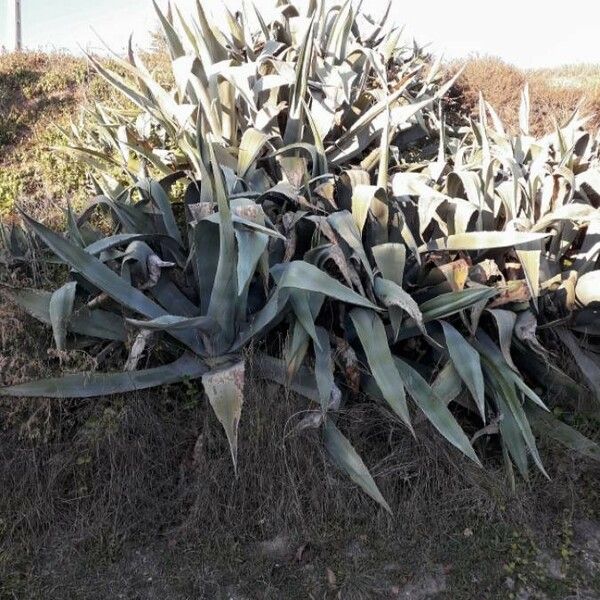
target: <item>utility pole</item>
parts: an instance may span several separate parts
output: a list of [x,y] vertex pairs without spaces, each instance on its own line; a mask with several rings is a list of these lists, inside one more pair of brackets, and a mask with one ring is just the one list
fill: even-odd
[[[22,0],[12,0],[12,4],[14,23],[14,50],[19,53],[22,49],[22,21],[21,4]],[[9,24],[11,20],[11,15],[9,15]]]

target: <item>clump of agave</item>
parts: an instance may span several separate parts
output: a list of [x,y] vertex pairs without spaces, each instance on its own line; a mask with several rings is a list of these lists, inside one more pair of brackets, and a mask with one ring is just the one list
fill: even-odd
[[[201,378],[207,398],[224,427],[236,465],[238,424],[242,415],[245,368],[243,349],[252,343],[257,372],[307,397],[310,411],[298,428],[320,428],[329,455],[366,493],[390,510],[364,463],[336,425],[336,412],[359,391],[389,408],[389,414],[414,434],[417,410],[455,447],[479,464],[473,444],[499,434],[507,469],[517,468],[526,478],[530,461],[545,473],[533,433],[536,429],[594,458],[600,457],[597,446],[551,414],[536,389],[555,381],[583,398],[587,392],[551,362],[558,343],[574,355],[588,390],[600,398],[600,363],[590,337],[600,334],[596,310],[600,173],[597,141],[583,131],[577,115],[550,137],[538,141],[527,135],[528,98],[524,91],[520,135],[508,136],[493,109],[482,99],[479,121],[455,132],[434,108],[453,82],[441,85],[420,49],[400,46],[400,32],[357,11],[350,2],[328,10],[322,2],[311,2],[305,14],[283,1],[271,23],[255,12],[260,31],[251,31],[248,12],[228,16],[226,32],[215,26],[199,2],[196,20],[159,13],[172,57],[174,89],[160,86],[132,50],[120,66],[124,79],[93,59],[96,69],[135,106],[122,111],[96,105],[87,115],[87,129],[74,128],[68,151],[89,162],[98,194],[79,216],[69,210],[66,237],[23,215],[28,227],[71,271],[70,281],[53,293],[27,289],[6,289],[2,292],[53,329],[57,349],[68,349],[73,334],[95,340],[90,347],[102,357],[124,344],[129,351],[121,372],[77,374],[0,389],[5,396],[92,397]],[[177,181],[187,181],[183,203],[171,202],[169,192]],[[107,235],[94,226],[97,212],[109,214],[112,228]],[[422,162],[409,162],[405,150],[420,140]],[[438,128],[439,142],[431,157],[432,128]],[[280,339],[284,341],[282,355],[269,354]],[[138,370],[141,358],[155,366]],[[536,334],[539,327],[550,351]],[[158,353],[155,337],[164,338]]]

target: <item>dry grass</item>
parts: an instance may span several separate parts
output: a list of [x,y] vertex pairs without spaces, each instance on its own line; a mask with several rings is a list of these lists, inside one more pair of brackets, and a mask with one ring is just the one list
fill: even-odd
[[465,70],[458,82],[453,99],[458,110],[467,114],[474,114],[477,110],[478,99],[480,90],[486,99],[496,110],[506,125],[515,132],[518,127],[518,116],[521,91],[527,81],[529,83],[531,100],[531,130],[534,135],[542,135],[552,130],[554,126],[554,118],[563,123],[582,100],[582,113],[591,116],[590,124],[596,128],[600,126],[600,65],[580,65],[527,71],[521,70],[495,57],[477,57],[462,63],[455,63],[448,68],[454,72],[464,64]]
[[[598,496],[585,497],[598,468],[560,452],[547,460],[555,481],[547,482],[535,474],[531,486],[519,480],[517,495],[509,493],[494,445],[485,450],[487,470],[479,469],[445,444],[426,422],[419,426],[416,441],[382,407],[357,399],[346,406],[338,424],[361,453],[396,514],[392,520],[331,465],[323,452],[318,431],[292,432],[306,408],[306,402],[256,378],[255,372],[248,386],[240,432],[240,476],[235,480],[224,434],[197,384],[165,387],[152,392],[87,401],[5,400],[0,403],[0,489],[11,491],[0,495],[0,598],[93,599],[124,597],[170,600],[189,598],[390,598],[391,588],[438,564],[472,563],[472,545],[478,543],[490,570],[477,598],[504,598],[502,564],[515,552],[511,545],[500,559],[497,551],[509,542],[513,531],[555,540],[557,523],[565,512],[581,515],[587,501],[593,507]],[[4,304],[0,353],[0,385],[52,374],[59,369],[58,357],[44,352],[51,338],[49,330]],[[88,367],[86,354],[80,351],[63,358],[62,369],[75,370]],[[451,598],[473,598],[463,572],[451,576],[466,589]],[[275,559],[261,550],[263,542],[282,540]],[[477,541],[463,536],[467,527],[481,533]],[[332,585],[327,569],[336,575]]]

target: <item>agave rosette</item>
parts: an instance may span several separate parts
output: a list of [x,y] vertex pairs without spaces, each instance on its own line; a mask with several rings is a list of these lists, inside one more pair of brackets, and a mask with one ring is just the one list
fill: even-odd
[[[322,2],[311,2],[305,14],[282,2],[268,23],[256,12],[260,30],[251,32],[248,12],[227,16],[227,32],[216,27],[200,2],[195,20],[158,12],[171,54],[174,88],[160,86],[132,50],[128,61],[117,60],[125,78],[94,60],[95,68],[134,106],[122,111],[97,105],[89,110],[84,130],[74,127],[67,151],[89,163],[97,194],[79,216],[69,210],[66,238],[25,216],[28,226],[71,270],[71,280],[54,293],[7,288],[3,292],[34,316],[51,325],[58,350],[68,349],[73,334],[90,338],[99,356],[125,347],[124,372],[79,374],[0,389],[0,396],[88,397],[141,389],[201,377],[208,398],[227,435],[235,466],[245,378],[244,347],[253,344],[257,371],[308,398],[311,409],[299,428],[318,427],[331,457],[365,492],[390,510],[366,466],[336,425],[336,411],[361,391],[382,405],[413,434],[424,419],[465,455],[479,464],[474,445],[498,434],[508,470],[514,464],[525,477],[531,460],[545,473],[534,435],[535,429],[598,459],[597,446],[551,415],[535,386],[554,380],[581,394],[585,390],[552,364],[544,342],[561,343],[575,355],[588,388],[598,394],[598,360],[593,346],[582,344],[576,335],[599,333],[590,284],[577,289],[577,278],[595,273],[598,259],[597,224],[598,155],[596,141],[583,132],[576,116],[545,140],[528,136],[528,98],[524,92],[520,135],[509,136],[492,108],[481,99],[481,120],[455,132],[433,110],[453,81],[440,85],[437,65],[429,65],[420,49],[401,46],[399,31],[356,11],[351,2],[328,10]],[[421,163],[407,162],[403,152],[417,140],[424,140]],[[110,236],[93,225],[98,210],[111,215]],[[172,202],[168,193],[176,181],[186,181],[184,202]],[[429,157],[432,126],[439,126],[439,150]],[[280,339],[285,341],[282,355],[267,355]],[[153,337],[164,336],[160,353],[153,351]],[[150,368],[137,369],[143,356]]]

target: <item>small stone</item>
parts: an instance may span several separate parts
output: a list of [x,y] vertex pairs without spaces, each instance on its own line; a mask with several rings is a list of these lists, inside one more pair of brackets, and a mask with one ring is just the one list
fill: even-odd
[[434,572],[425,575],[416,581],[405,586],[400,590],[396,597],[399,600],[426,600],[446,591],[447,591],[447,581],[443,566],[439,565],[434,568]]
[[566,576],[563,572],[562,567],[561,561],[555,558],[544,552],[541,552],[538,556],[538,561],[545,570],[548,576],[553,579],[560,580],[564,580]]
[[263,557],[275,562],[282,562],[291,560],[294,556],[294,550],[290,539],[287,535],[280,534],[272,540],[265,541],[258,543],[258,551]]

